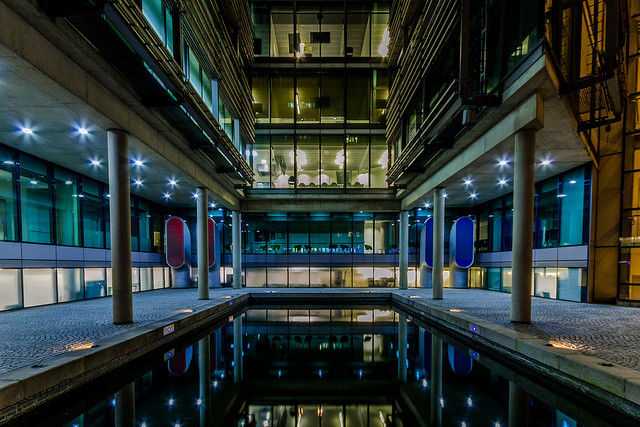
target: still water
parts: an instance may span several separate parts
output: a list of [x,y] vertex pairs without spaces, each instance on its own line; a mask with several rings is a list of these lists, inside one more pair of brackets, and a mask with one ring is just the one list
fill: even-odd
[[250,309],[216,330],[206,331],[197,341],[179,344],[163,354],[150,357],[132,371],[84,388],[81,396],[66,397],[56,404],[58,413],[37,414],[29,421],[30,425],[63,425],[71,427],[123,425],[141,427],[170,426],[349,427],[420,426],[497,427],[510,425],[574,427],[583,426],[631,425],[629,420],[595,407],[580,407],[581,398],[570,393],[557,393],[470,349],[452,345],[452,340],[417,325],[406,316],[384,307],[373,309],[298,310]]

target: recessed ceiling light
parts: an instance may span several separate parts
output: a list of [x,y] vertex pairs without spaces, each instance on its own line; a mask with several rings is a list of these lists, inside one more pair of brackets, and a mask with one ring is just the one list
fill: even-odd
[[431,204],[430,206],[430,203],[425,203],[425,208],[430,208]]
[[448,196],[448,194],[447,193],[443,193],[442,196],[443,198],[447,198]]
[[505,160],[501,160],[499,163],[500,166],[503,166],[507,164],[507,161]]
[[210,206],[211,208],[215,208],[216,207],[215,203],[211,203]]
[[470,198],[476,198],[477,196],[477,194],[476,193],[472,193],[471,195],[470,193]]
[[139,186],[140,185],[142,185],[142,181],[140,180],[135,180],[135,184]]
[[95,166],[99,166],[101,164],[100,161],[96,160],[93,160],[92,159],[91,164]]
[[173,180],[169,180],[169,184],[172,185],[172,186],[177,184],[177,181],[172,179]]
[[72,181],[68,180],[66,181],[65,182],[66,185],[71,185],[72,183]]
[[504,185],[508,182],[505,180],[500,180],[499,183],[500,185]]
[[577,183],[576,182],[576,180],[572,180],[568,183],[573,184]]
[[542,165],[548,165],[552,162],[549,160],[544,160],[543,162],[542,160]]
[[566,197],[566,194],[558,194],[557,197],[560,198]]
[[16,162],[9,160],[5,160],[7,161],[3,161],[3,164],[10,165],[14,165],[15,163]]
[[134,163],[136,166],[142,166],[143,164],[144,163],[140,160],[135,160]]
[[89,133],[85,128],[80,128],[79,127],[78,132],[81,134],[85,135]]
[[22,132],[26,134],[31,134],[34,132],[31,129],[27,128],[22,128]]
[[465,186],[466,185],[470,185],[472,182],[472,181],[468,179],[464,181]]
[[256,150],[253,150],[252,152],[252,156],[254,156],[254,157],[258,155],[256,154],[258,154]]
[[193,198],[199,198],[199,195],[197,193],[193,193]]
[[38,183],[39,182],[35,180],[31,180],[30,183],[34,185],[37,185]]
[[168,199],[169,198],[172,196],[168,193],[164,193],[163,196],[163,197]]
[[261,162],[261,164],[265,165],[267,164],[267,160],[266,159],[262,159]]

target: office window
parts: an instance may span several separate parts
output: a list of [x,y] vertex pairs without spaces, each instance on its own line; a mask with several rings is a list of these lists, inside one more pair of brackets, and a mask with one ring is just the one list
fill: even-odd
[[352,225],[351,214],[347,213],[332,213],[331,230],[331,241],[330,250],[334,253],[352,253]]
[[153,290],[153,275],[151,267],[143,267],[139,269],[140,271],[140,290],[142,291]]
[[164,272],[164,268],[162,267],[154,267],[152,268],[153,276],[153,289],[161,289],[165,287]]
[[285,71],[272,72],[270,98],[271,123],[293,123],[294,115],[294,77],[293,72]]
[[18,232],[17,228],[19,221],[17,214],[17,202],[16,185],[17,181],[16,172],[16,159],[13,151],[8,148],[0,147],[0,241],[14,241],[18,240]]
[[137,216],[138,224],[139,246],[139,251],[144,252],[151,252],[151,239],[149,234],[150,228],[150,224],[151,217],[149,209],[149,205],[147,201],[141,198],[137,198],[138,204],[138,209]]
[[55,303],[57,300],[55,280],[55,269],[51,268],[41,268],[39,269],[23,269],[23,281],[24,307],[30,307],[47,304]]
[[56,218],[57,244],[64,245],[76,246],[80,245],[79,224],[80,224],[79,217],[80,208],[79,185],[76,174],[55,167],[54,177],[56,210],[55,216]]
[[493,267],[491,268],[487,268],[487,288],[490,290],[499,291],[501,286],[501,269]]
[[162,42],[166,45],[170,52],[173,52],[173,26],[172,17],[169,9],[165,7],[163,0],[142,0],[142,10],[143,14],[154,30],[160,38]]
[[247,223],[246,232],[246,240],[244,253],[266,253],[269,234],[266,227],[266,218],[264,213],[258,213],[256,214],[248,213],[243,215],[243,222]]
[[102,197],[104,209],[104,217],[105,215],[104,224],[106,248],[109,249],[111,248],[110,229],[110,207],[109,200],[110,198],[108,185],[103,184],[101,187],[103,192]]
[[347,108],[346,115],[347,123],[369,123],[370,113],[371,91],[371,71],[367,69],[361,70],[348,70],[346,80]]
[[348,10],[347,14],[346,31],[346,40],[347,44],[346,49],[346,57],[369,57],[371,51],[370,28],[370,13],[366,12]]
[[131,229],[131,251],[139,251],[139,224],[136,206],[136,199],[132,194],[130,197],[130,207]]
[[321,138],[321,173],[320,177],[321,187],[326,188],[344,188],[345,161],[344,142],[344,135],[328,135]]
[[329,253],[330,251],[329,244],[330,246],[330,218],[329,214],[320,212],[312,212],[310,215],[310,240],[311,252],[312,254],[323,253]]
[[545,181],[538,186],[538,195],[537,218],[534,225],[536,226],[535,234],[540,237],[542,243],[541,247],[556,247],[558,243],[558,178]]
[[334,4],[327,2],[322,5],[322,10],[320,24],[320,34],[315,37],[320,39],[320,56],[325,58],[332,57],[345,57],[344,44],[344,12],[342,3]]
[[396,254],[398,249],[397,238],[398,228],[397,215],[393,214],[376,214],[375,219],[375,224],[376,232],[374,237],[375,253],[381,253]]
[[89,178],[82,178],[82,196],[83,219],[82,223],[84,236],[84,246],[95,248],[104,248],[105,219],[104,214],[103,200],[100,188],[101,184]]
[[287,217],[285,213],[269,212],[267,215],[267,220],[266,227],[268,234],[268,241],[267,252],[271,254],[282,253],[287,253]]
[[269,136],[256,136],[254,141],[253,150],[256,154],[253,158],[253,167],[255,182],[254,184],[256,188],[269,188],[270,184],[270,170],[269,166],[270,152],[270,140]]
[[298,12],[296,15],[296,35],[297,39],[293,40],[296,44],[292,46],[296,57],[305,58],[321,56],[321,38],[317,36],[320,34],[320,17],[324,15],[318,14],[319,10],[317,4],[300,2],[295,5]]
[[135,267],[133,268],[132,269],[132,292],[139,292],[140,290],[140,269]]
[[370,179],[369,168],[370,164],[369,147],[369,136],[365,135],[347,135],[346,139],[347,153],[347,186],[355,188],[369,188],[370,184]]
[[372,97],[373,101],[372,110],[371,123],[386,124],[387,105],[387,101],[389,94],[389,82],[388,71],[384,69],[372,71]]
[[267,267],[267,281],[268,287],[288,287],[288,273],[286,267]]
[[387,28],[389,16],[389,13],[371,13],[371,57],[385,57],[388,55],[389,33]]
[[268,4],[262,3],[252,2],[251,5],[254,33],[254,57],[269,57],[270,23],[270,16]]
[[295,183],[294,158],[294,137],[291,135],[274,135],[271,140],[271,188],[293,188]]
[[320,75],[316,72],[300,72],[297,76],[297,89],[295,95],[295,105],[298,123],[320,123],[320,107],[321,103],[320,90]]
[[353,249],[355,253],[369,254],[373,254],[374,238],[374,227],[373,214],[368,212],[361,213],[353,213]]
[[319,273],[314,270],[323,270],[321,269],[309,268],[308,266],[302,267],[296,267],[288,266],[288,275],[289,287],[310,287],[310,280],[312,280],[316,283],[321,283],[323,279]]
[[21,288],[21,270],[17,269],[0,269],[0,311],[14,309],[23,307]]
[[341,69],[340,71],[322,72],[320,80],[321,94],[318,102],[321,112],[321,123],[344,123],[344,73]]
[[511,70],[514,66],[532,50],[542,35],[538,31],[538,17],[539,3],[526,0],[515,0],[506,2],[506,12],[505,16],[510,17],[506,21],[505,33],[507,62],[507,72]]
[[78,268],[58,268],[56,272],[57,276],[57,286],[58,302],[66,302],[84,299],[84,291],[82,279],[82,269]]
[[312,267],[308,269],[309,273],[309,278],[307,282],[310,287],[331,287],[331,268],[327,267]]
[[112,294],[111,281],[111,269],[108,269],[109,287],[108,285],[109,293],[107,290],[107,277],[105,277],[105,268],[84,268],[85,292],[85,299],[107,296]]
[[295,33],[293,26],[294,19],[292,8],[292,4],[287,4],[275,5],[272,6],[269,49],[271,57],[291,57],[299,50],[300,38],[299,33]]
[[297,135],[297,141],[296,158],[297,164],[297,184],[298,188],[318,188],[320,185],[320,176],[319,135]]
[[289,253],[298,254],[309,253],[310,249],[309,240],[309,219],[307,213],[290,213],[288,218],[289,234]]
[[259,70],[253,72],[252,81],[253,109],[255,118],[255,122],[259,124],[262,123],[270,123],[269,96],[269,78],[267,72],[264,70]]
[[151,215],[152,241],[153,246],[152,248],[152,252],[157,253],[164,253],[164,221],[162,212],[161,208],[156,205],[151,205]]
[[571,245],[579,245],[583,243],[584,229],[588,217],[585,216],[585,169],[579,169],[565,174],[560,179],[560,183],[561,189],[558,195],[559,203],[559,228],[560,234],[558,242],[560,246]]
[[47,165],[42,161],[20,154],[20,189],[21,207],[22,239],[24,242],[53,244],[53,235],[51,179],[49,173]]
[[256,268],[248,267],[245,269],[246,281],[246,287],[266,287],[267,283],[267,267],[258,267]]
[[388,183],[386,178],[386,174],[388,170],[389,160],[389,155],[388,146],[386,142],[386,138],[384,136],[372,135],[371,138],[371,186],[373,188],[388,188]]

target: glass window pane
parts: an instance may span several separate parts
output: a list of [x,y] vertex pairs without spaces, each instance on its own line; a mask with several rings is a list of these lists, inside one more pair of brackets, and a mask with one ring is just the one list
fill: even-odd
[[328,267],[312,267],[308,269],[305,269],[309,271],[309,278],[307,282],[311,287],[331,287],[331,269]]
[[153,290],[153,278],[152,269],[149,267],[141,267],[140,270],[140,291]]
[[48,172],[47,165],[42,161],[22,155],[20,155],[20,177],[22,236],[23,242],[42,243],[53,244],[52,233],[52,197],[50,186],[51,181]]
[[255,152],[255,156],[253,156],[253,170],[255,174],[255,188],[269,188],[270,179],[269,160],[270,156],[269,155],[269,136],[256,136],[253,148],[253,152]]
[[192,85],[198,94],[202,94],[202,72],[200,64],[195,54],[195,51],[190,47],[188,56],[189,76],[189,80]]
[[499,291],[500,289],[501,277],[501,273],[500,268],[487,268],[487,289],[492,290]]
[[273,13],[273,9],[272,7],[270,37],[270,49],[271,57],[292,57],[295,51],[295,47],[299,47],[300,38],[294,36],[293,25],[293,13],[289,11],[282,13]]
[[298,188],[318,188],[320,184],[319,136],[315,135],[298,135],[297,138],[297,182]]
[[254,57],[269,57],[269,45],[270,23],[270,15],[268,6],[264,3],[260,3],[252,2],[251,4],[254,32]]
[[164,43],[166,39],[165,35],[164,14],[162,0],[142,0],[142,10],[143,14],[150,24],[151,26],[158,35]]
[[321,95],[319,99],[318,105],[321,111],[321,123],[344,123],[344,74],[342,70],[337,72],[323,72],[320,79],[321,89]]
[[247,214],[243,214],[243,219],[248,225],[246,236],[246,240],[244,253],[266,253],[267,251],[268,232],[266,227],[265,214],[263,213],[253,214],[249,213]]
[[84,299],[84,292],[82,280],[82,269],[78,268],[57,268],[57,280],[58,302],[64,302]]
[[326,188],[344,188],[344,164],[345,160],[344,145],[344,137],[341,135],[328,135],[321,138],[321,173],[320,177],[321,187]]
[[7,148],[0,147],[0,241],[17,241],[17,229],[18,219],[17,215],[16,174],[16,161],[13,151]]
[[136,198],[131,194],[130,199],[131,237],[131,251],[139,251],[139,232],[140,234],[138,216],[136,210]]
[[353,267],[353,287],[373,287],[373,267]]
[[297,13],[296,19],[297,21],[297,31],[299,39],[294,47],[296,57],[320,57],[321,53],[321,43],[322,39],[319,34],[320,30],[320,23],[317,4],[298,4],[296,9],[304,11],[301,13]]
[[268,74],[263,70],[253,72],[252,82],[253,110],[256,123],[269,123],[269,81]]
[[271,159],[271,188],[293,188],[295,183],[294,172],[294,151],[293,136],[287,135],[272,136]]
[[255,268],[248,267],[245,269],[246,279],[246,287],[266,287],[267,279],[266,274],[267,270],[265,267],[261,267]]
[[287,269],[286,267],[267,267],[267,283],[269,287],[288,287]]
[[373,13],[371,16],[371,57],[384,57],[388,55],[389,34],[387,29],[387,25],[389,14],[387,13]]
[[375,219],[375,233],[374,237],[375,253],[397,253],[397,224],[399,224],[397,221],[396,215],[392,214],[376,214]]
[[352,287],[352,267],[331,267],[331,287]]
[[293,123],[294,115],[294,83],[293,72],[283,71],[278,71],[271,74],[271,100],[270,98],[271,123]]
[[384,125],[386,123],[387,105],[387,101],[389,94],[389,85],[388,70],[372,70],[372,94],[373,104],[371,122]]
[[579,302],[583,301],[583,295],[586,295],[586,269],[580,268],[558,268],[558,293],[557,298],[559,299]]
[[371,70],[349,70],[347,74],[346,88],[347,96],[347,110],[346,115],[347,123],[369,123],[370,114],[371,86]]
[[320,97],[320,75],[316,72],[300,72],[297,77],[297,90],[295,96],[295,103],[298,123],[319,123],[320,119],[320,106],[323,101]]
[[161,208],[156,205],[151,205],[151,221],[153,245],[152,252],[157,253],[164,253],[164,222],[162,213]]
[[346,57],[370,57],[370,17],[369,13],[364,13],[348,12],[347,17],[347,38]]
[[79,196],[78,189],[79,187],[76,175],[70,172],[56,168],[55,173],[54,186],[55,184],[56,213],[57,244],[77,246],[80,244],[79,231]]
[[153,267],[153,289],[161,289],[165,287],[164,278],[164,271],[163,267]]
[[267,214],[267,230],[268,234],[267,253],[271,254],[280,253],[286,253],[287,249],[287,218],[286,214],[278,213],[270,213]]
[[332,215],[331,230],[331,241],[330,248],[331,252],[340,253],[350,253],[352,248],[352,233],[353,235],[351,214],[347,213],[335,213]]
[[538,3],[526,0],[515,0],[506,3],[506,15],[515,19],[506,19],[506,38],[507,68],[506,72],[508,72],[525,56],[534,48],[542,34],[539,35],[537,30],[538,14]]
[[371,136],[371,188],[388,188],[388,183],[386,177],[389,162],[388,155],[388,147],[384,136]]
[[288,218],[289,234],[289,253],[309,253],[310,249],[309,240],[309,221],[307,213],[291,213]]
[[139,228],[138,226],[139,240],[139,250],[143,252],[150,252],[151,250],[150,226],[149,224],[151,217],[149,210],[148,202],[144,199],[138,198],[138,220]]
[[99,182],[87,178],[82,178],[82,192],[83,220],[84,246],[95,248],[104,248],[104,236],[105,224],[104,211]]
[[541,247],[556,247],[558,242],[558,178],[545,181],[539,186],[537,213],[537,219],[534,226],[536,227],[536,235],[540,236],[542,244]]
[[139,292],[140,290],[140,275],[139,268],[133,267],[132,270],[132,292]]
[[23,307],[22,300],[20,275],[21,271],[17,269],[0,269],[0,311],[21,308]]
[[49,268],[43,269],[23,269],[24,307],[29,307],[54,303],[56,302],[55,269]]
[[[93,298],[106,296],[107,294],[111,295],[111,292],[107,293],[107,282],[105,276],[105,268],[84,268],[85,290],[85,298]],[[111,280],[109,280],[109,290],[111,290]],[[112,271],[109,268],[109,273]]]
[[310,213],[310,244],[312,253],[329,253],[330,237],[330,218],[329,214],[323,213]]
[[347,135],[346,139],[347,145],[347,186],[357,188],[368,188],[370,183],[369,176],[369,136],[365,135],[355,136],[351,135]]
[[[310,267],[289,267],[289,287],[310,287]],[[313,270],[318,270],[312,268],[311,275],[311,280],[315,281],[322,280],[318,278],[319,274]]]
[[535,286],[535,295],[540,297],[549,298],[556,298],[557,294],[557,268],[534,268]]
[[322,42],[320,45],[320,56],[325,57],[344,57],[344,16],[342,4],[341,4],[333,10],[341,9],[339,13],[328,13],[328,7],[324,6],[321,16],[320,28],[321,32]]
[[585,172],[583,168],[564,175],[561,178],[562,193],[558,195],[560,202],[560,236],[559,245],[578,245],[583,244],[584,229],[587,225],[588,215],[585,215],[585,194],[589,194],[588,188],[585,188]]

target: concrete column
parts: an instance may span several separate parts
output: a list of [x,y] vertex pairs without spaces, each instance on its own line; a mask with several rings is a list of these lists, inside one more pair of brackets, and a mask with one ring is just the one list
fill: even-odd
[[533,252],[533,238],[535,179],[535,154],[536,130],[527,130],[518,131],[515,136],[513,211],[512,252],[512,280],[511,303],[511,321],[529,323],[531,319],[532,260]]
[[108,166],[110,201],[110,223],[112,282],[113,296],[112,300],[113,308],[113,324],[119,324],[133,323],[132,291],[131,231],[130,188],[130,167],[128,134],[122,130],[110,129],[108,133]]
[[208,335],[199,341],[199,357],[198,361],[199,369],[199,397],[200,401],[199,405],[200,413],[200,427],[207,427],[211,425],[211,365],[210,342],[210,336]]
[[407,368],[406,364],[407,356],[407,316],[401,313],[398,313],[399,318],[398,323],[398,381],[406,383],[407,381]]
[[528,393],[512,382],[509,382],[509,393],[508,424],[510,426],[529,427],[529,415],[530,397]]
[[432,295],[433,299],[443,299],[443,281],[444,259],[444,234],[445,212],[445,200],[444,195],[446,194],[444,188],[434,188],[433,209],[433,257],[432,280]]
[[441,401],[442,397],[442,368],[443,346],[442,340],[432,334],[431,361],[431,400],[430,405],[431,409],[430,413],[431,427],[438,427],[442,426],[442,405]]
[[241,250],[242,252],[241,243],[241,228],[242,230],[241,216],[238,211],[232,211],[232,254],[233,276],[233,289],[242,289],[242,265]]
[[116,403],[115,408],[115,423],[117,426],[130,427],[136,427],[135,412],[135,392],[134,383],[132,382],[123,388],[115,394],[115,399]]
[[242,354],[243,343],[242,334],[242,317],[238,317],[233,320],[234,336],[234,382],[237,383],[242,381],[243,377]]
[[400,226],[399,245],[399,289],[407,289],[408,285],[408,281],[407,277],[408,273],[408,242],[409,238],[408,227],[408,211],[401,211],[399,221]]
[[197,189],[197,240],[198,272],[198,299],[209,299],[209,253],[208,230],[208,190],[202,186]]

